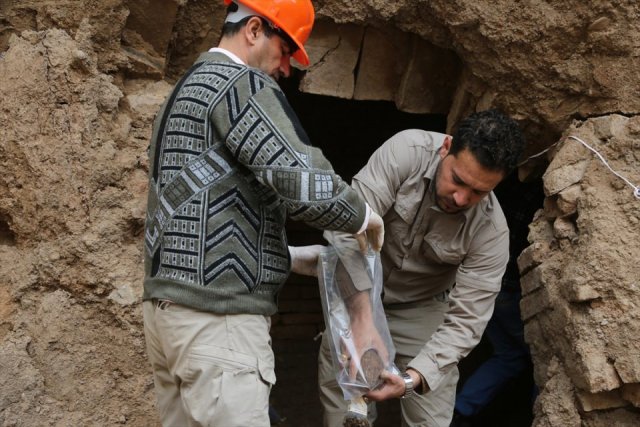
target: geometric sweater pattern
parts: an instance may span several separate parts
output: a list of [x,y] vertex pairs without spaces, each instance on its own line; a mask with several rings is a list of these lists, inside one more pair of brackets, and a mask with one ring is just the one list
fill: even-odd
[[156,116],[150,150],[149,192],[145,233],[145,299],[164,298],[198,309],[218,313],[251,313],[269,315],[276,311],[277,293],[288,276],[290,263],[285,232],[285,223],[287,216],[320,229],[356,232],[365,220],[365,204],[334,171],[320,150],[311,146],[298,120],[275,81],[259,70],[232,62],[222,53],[204,53],[176,85]]

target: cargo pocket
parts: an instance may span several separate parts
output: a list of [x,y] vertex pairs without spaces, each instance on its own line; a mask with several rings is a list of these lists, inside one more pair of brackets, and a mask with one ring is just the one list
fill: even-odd
[[274,367],[272,363],[263,360],[258,358],[258,369],[262,380],[270,387],[274,385],[276,381],[276,377]]
[[268,426],[268,398],[271,386],[275,380],[274,366],[264,366],[256,357],[230,349],[206,345],[199,345],[194,347],[188,357],[181,387],[184,405],[193,419],[204,425],[247,426]]

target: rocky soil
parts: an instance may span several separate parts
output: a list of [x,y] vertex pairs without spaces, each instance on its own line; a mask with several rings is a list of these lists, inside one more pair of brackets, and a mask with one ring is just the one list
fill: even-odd
[[[471,111],[498,106],[518,119],[528,135],[528,156],[552,146],[550,151],[529,161],[521,167],[522,178],[544,171],[547,200],[531,228],[532,247],[521,258],[525,295],[522,306],[541,393],[536,406],[535,426],[640,426],[640,350],[637,343],[640,333],[640,203],[629,184],[614,175],[595,154],[568,136],[576,136],[601,152],[613,168],[635,185],[640,185],[640,63],[640,6],[636,1],[448,0],[349,1],[316,0],[320,30],[309,43],[313,61],[302,87],[334,87],[324,94],[363,99],[392,99],[403,108],[412,92],[424,95],[409,100],[416,110],[448,114],[450,127]],[[147,179],[147,150],[152,118],[173,82],[199,52],[215,44],[223,12],[215,0],[0,0],[0,263],[0,426],[155,425],[153,386],[145,354],[140,305],[142,271],[141,258]],[[431,75],[447,89],[424,105],[415,105],[430,94],[411,89],[416,78],[427,88]],[[350,75],[352,90],[335,93],[335,75]],[[455,72],[438,75],[440,63]],[[394,42],[384,49],[374,47],[385,40]],[[414,58],[432,58],[417,65]],[[355,73],[358,57],[363,65]]]

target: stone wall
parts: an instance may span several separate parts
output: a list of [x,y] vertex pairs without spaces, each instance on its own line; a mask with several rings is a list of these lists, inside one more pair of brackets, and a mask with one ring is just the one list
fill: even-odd
[[614,115],[575,123],[567,130],[550,156],[551,162],[543,178],[546,197],[544,206],[531,225],[529,239],[532,245],[523,252],[518,261],[521,272],[523,296],[521,306],[527,340],[531,347],[535,368],[536,382],[542,390],[536,405],[536,426],[605,426],[613,420],[615,426],[631,426],[640,424],[640,358],[640,345],[635,337],[640,336],[640,266],[637,261],[640,250],[640,199],[635,197],[633,187],[612,173],[598,156],[573,137],[579,138],[601,154],[611,168],[637,186],[640,181],[640,144],[638,137],[640,130],[640,118]]

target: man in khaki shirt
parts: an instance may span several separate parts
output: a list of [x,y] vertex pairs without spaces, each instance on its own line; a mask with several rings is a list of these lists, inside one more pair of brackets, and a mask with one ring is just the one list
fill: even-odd
[[[515,167],[523,147],[523,140],[517,124],[499,112],[491,110],[474,114],[462,121],[453,136],[419,130],[406,130],[390,138],[373,154],[368,163],[353,179],[352,186],[374,210],[383,216],[386,233],[381,255],[384,279],[383,304],[396,350],[395,364],[404,373],[400,376],[383,372],[384,385],[366,395],[370,401],[379,401],[401,396],[403,426],[448,427],[452,416],[458,374],[457,363],[477,345],[490,318],[509,256],[509,231],[502,211],[492,191]],[[328,341],[324,336],[319,358],[320,396],[324,411],[324,425],[328,427],[341,426],[348,407],[336,382]],[[302,264],[313,264],[315,247],[293,249],[294,271],[303,272]],[[336,247],[358,247],[346,233],[326,232],[325,237]]]

